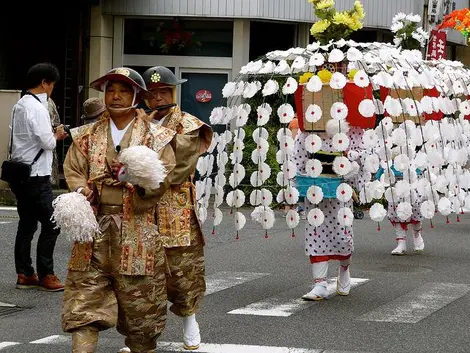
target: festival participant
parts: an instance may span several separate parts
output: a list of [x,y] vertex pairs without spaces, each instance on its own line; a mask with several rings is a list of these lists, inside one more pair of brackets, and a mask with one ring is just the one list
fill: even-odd
[[[154,223],[155,206],[168,187],[175,164],[174,151],[170,144],[175,135],[173,131],[143,120],[136,115],[136,107],[139,100],[150,96],[141,75],[129,68],[115,68],[90,84],[93,88],[105,93],[104,101],[109,115],[94,123],[86,125],[74,139],[74,143],[70,146],[64,164],[64,172],[69,189],[83,194],[97,210],[97,221],[100,227],[101,234],[96,235],[91,243],[74,243],[69,264],[63,301],[62,318],[63,331],[72,333],[72,353],[95,352],[99,332],[117,325],[117,330],[126,337],[125,342],[132,353],[148,353],[156,348],[156,341],[164,329],[166,319],[167,301],[165,275],[165,256],[160,237]],[[163,183],[157,188],[151,189],[125,182],[125,170],[119,160],[119,152],[133,146],[145,146],[159,155],[167,173]]]

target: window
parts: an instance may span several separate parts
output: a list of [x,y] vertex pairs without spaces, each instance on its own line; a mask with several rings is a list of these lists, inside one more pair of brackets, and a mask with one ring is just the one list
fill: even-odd
[[233,35],[233,21],[215,21],[207,20],[203,21],[187,19],[176,19],[125,19],[124,32],[124,54],[155,55],[207,56],[212,57],[232,57]]

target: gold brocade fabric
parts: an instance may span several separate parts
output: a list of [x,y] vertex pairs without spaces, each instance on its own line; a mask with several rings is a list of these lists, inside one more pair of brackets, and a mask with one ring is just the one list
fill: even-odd
[[195,223],[200,227],[195,210],[196,205],[195,186],[191,181],[191,177],[194,173],[198,159],[202,153],[206,152],[211,142],[213,133],[210,127],[197,118],[187,113],[181,111],[179,107],[175,107],[164,121],[163,126],[176,132],[175,147],[175,151],[176,165],[170,187],[162,197],[157,207],[157,222],[160,235],[166,248],[181,247],[186,247],[192,245],[195,239],[191,230],[191,225]]

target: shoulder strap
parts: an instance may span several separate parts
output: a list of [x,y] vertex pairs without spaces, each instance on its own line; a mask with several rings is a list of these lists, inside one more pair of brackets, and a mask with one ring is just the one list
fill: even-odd
[[[10,140],[9,155],[9,159],[11,159],[12,149],[13,141],[14,121],[15,114],[15,110],[14,109],[12,116],[12,124]],[[37,161],[45,150],[41,149],[40,150],[37,154],[33,160],[34,161],[30,164],[32,165],[37,162]],[[34,94],[28,91],[24,94],[26,95],[30,95],[34,97],[38,102],[42,104],[42,103],[38,97]]]

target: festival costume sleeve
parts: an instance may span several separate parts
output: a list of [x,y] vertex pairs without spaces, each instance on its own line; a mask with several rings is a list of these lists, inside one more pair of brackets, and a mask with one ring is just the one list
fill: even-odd
[[87,158],[83,154],[76,145],[72,143],[69,148],[63,165],[64,174],[69,190],[74,191],[81,187],[86,187],[88,184],[89,174],[89,170]]
[[178,185],[188,180],[189,176],[194,172],[197,161],[200,155],[200,151],[202,142],[200,138],[199,130],[195,130],[185,134],[177,134],[175,140],[175,152],[176,164],[171,181],[171,185]]
[[168,144],[161,150],[160,155],[160,159],[165,167],[168,173],[163,182],[161,183],[159,188],[154,190],[148,190],[143,188],[139,186],[135,186],[135,191],[133,199],[134,210],[137,212],[147,210],[151,207],[158,203],[161,197],[169,187],[172,179],[176,163],[175,156],[172,146]]

